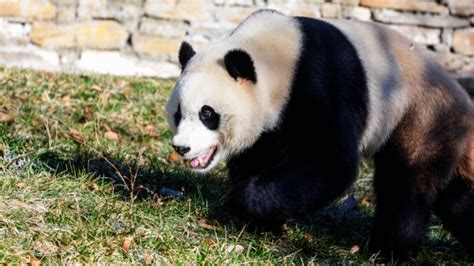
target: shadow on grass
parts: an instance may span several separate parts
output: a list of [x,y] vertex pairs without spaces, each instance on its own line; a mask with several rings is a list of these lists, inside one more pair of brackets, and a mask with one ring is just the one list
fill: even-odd
[[[214,221],[227,228],[228,233],[238,235],[245,224],[232,216],[227,205],[227,194],[230,189],[230,183],[220,175],[196,175],[157,159],[150,159],[144,166],[140,166],[136,163],[129,163],[110,155],[100,155],[78,149],[71,158],[65,158],[61,154],[50,151],[43,153],[38,157],[39,161],[47,165],[53,174],[66,173],[76,177],[79,173],[86,174],[102,182],[111,183],[114,187],[114,191],[122,195],[123,200],[133,201],[152,200],[180,200],[173,193],[185,192],[183,198],[190,199],[199,208],[207,208],[205,218]],[[356,202],[352,202],[350,197],[338,204],[334,204],[314,213],[308,213],[306,220],[288,221],[286,229],[280,232],[273,232],[270,237],[276,239],[282,243],[279,248],[281,256],[298,252],[297,256],[304,261],[309,261],[316,256],[320,260],[340,262],[341,258],[354,259],[352,255],[353,247],[357,246],[357,259],[368,259],[370,255],[366,249],[367,239],[369,235],[373,217],[371,209],[358,207]],[[443,253],[453,253],[462,257],[463,250],[443,240],[437,239],[426,239],[424,245],[431,250],[438,250]],[[247,229],[247,238],[267,238],[269,233]],[[169,189],[164,196],[163,188]],[[346,206],[349,202],[350,207]]]
[[[102,182],[111,183],[114,187],[114,191],[123,196],[123,200],[139,201],[144,200],[170,198],[177,200],[176,195],[163,195],[163,188],[169,189],[167,193],[171,191],[178,192],[184,192],[184,198],[193,200],[194,204],[205,206],[208,210],[206,215],[207,219],[216,221],[237,234],[246,225],[231,215],[227,205],[227,194],[230,189],[230,182],[221,176],[209,175],[198,175],[183,170],[156,159],[150,159],[144,166],[140,166],[136,163],[129,163],[110,155],[101,155],[84,151],[78,148],[72,157],[68,158],[61,154],[51,151],[40,154],[38,160],[47,166],[53,174],[66,173],[75,177],[79,173],[88,175]],[[354,245],[360,245],[364,243],[372,215],[362,213],[357,210],[350,210],[345,213],[341,213],[341,207],[331,206],[314,214],[309,214],[307,219],[303,221],[289,222],[288,225],[301,231],[301,235],[310,234],[329,241],[325,243],[325,249],[332,248],[346,249]],[[283,232],[273,232],[273,236],[280,237],[285,235],[286,240],[292,243],[283,251],[290,253],[298,251],[304,260],[309,259],[319,252],[316,245],[304,237],[292,237],[288,238],[288,234]],[[257,238],[263,233],[255,230],[246,230]]]
[[[164,162],[157,159],[151,159],[145,164],[141,165],[136,162],[126,162],[121,159],[108,154],[99,154],[80,150],[80,147],[71,158],[65,158],[61,154],[50,151],[43,153],[38,157],[39,161],[45,164],[54,174],[65,173],[75,176],[79,173],[85,174],[100,181],[111,183],[114,187],[116,191],[123,195],[123,199],[132,201],[141,200],[147,200],[154,197],[162,197],[180,199],[184,197],[201,197],[203,193],[211,187],[222,188],[226,183],[224,180],[207,176],[200,176],[181,170],[169,165]],[[214,199],[218,195],[214,195],[208,199]]]

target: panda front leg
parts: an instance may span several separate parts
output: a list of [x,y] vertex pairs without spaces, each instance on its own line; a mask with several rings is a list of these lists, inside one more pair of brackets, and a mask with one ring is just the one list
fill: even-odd
[[305,216],[307,212],[315,210],[326,205],[341,195],[352,183],[357,175],[357,162],[351,162],[351,166],[341,168],[341,171],[331,170],[331,174],[319,172],[324,166],[318,167],[314,165],[300,165],[276,170],[262,175],[249,177],[241,180],[235,184],[229,196],[230,205],[234,214],[254,227],[270,230],[278,230],[283,223],[289,218],[300,218]]

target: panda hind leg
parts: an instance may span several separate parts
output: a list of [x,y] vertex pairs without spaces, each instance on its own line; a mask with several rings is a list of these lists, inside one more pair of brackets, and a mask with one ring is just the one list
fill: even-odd
[[471,258],[474,258],[474,188],[462,178],[457,175],[439,195],[436,201],[435,210],[436,215],[440,217],[444,225],[458,240],[468,251]]
[[436,200],[435,207],[435,214],[440,217],[445,226],[469,252],[470,257],[474,259],[474,172],[474,132],[471,133],[468,139],[468,144],[466,149],[462,156],[452,180],[443,189],[439,194]]
[[375,218],[369,242],[369,251],[380,254],[384,259],[397,260],[405,260],[411,255],[413,250],[420,244],[425,234],[433,206],[434,202],[434,192],[420,187],[418,183],[422,176],[423,169],[419,167],[407,164],[390,143],[387,144],[383,151],[379,152],[374,159],[376,168],[375,172],[374,183],[377,204],[375,214]]
[[[434,130],[431,126],[424,128],[416,125],[416,116],[408,116],[401,123],[381,149],[374,155],[375,169],[374,185],[377,201],[375,219],[369,244],[372,251],[376,252],[381,251],[383,257],[404,259],[413,254],[425,235],[426,229],[439,193],[452,178],[452,172],[456,167],[461,154],[462,138],[466,138],[465,129],[461,128],[449,132],[445,130],[436,135],[428,134]],[[467,216],[472,215],[473,211],[463,214]],[[472,224],[469,230],[473,229]],[[471,197],[470,193],[467,197]]]

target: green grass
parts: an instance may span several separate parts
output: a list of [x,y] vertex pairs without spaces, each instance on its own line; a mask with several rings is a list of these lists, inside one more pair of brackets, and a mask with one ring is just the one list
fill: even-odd
[[[370,228],[374,206],[371,185],[372,168],[366,163],[362,165],[360,177],[350,192],[358,199],[357,207],[345,208],[351,200],[343,200],[321,211],[310,214],[307,221],[288,222],[280,234],[252,232],[230,215],[226,205],[226,195],[230,188],[223,166],[207,175],[196,175],[188,172],[182,163],[175,159],[169,146],[170,135],[165,120],[163,106],[174,82],[148,78],[116,78],[100,76],[79,76],[0,68],[0,263],[52,263],[57,264],[82,262],[105,263],[225,264],[234,263],[260,264],[353,263],[372,263],[378,261],[377,256],[366,253],[364,248]],[[464,251],[441,226],[435,218],[420,252],[412,261],[419,263],[450,262],[466,263]],[[158,193],[163,187],[183,192],[185,198],[181,200]]]

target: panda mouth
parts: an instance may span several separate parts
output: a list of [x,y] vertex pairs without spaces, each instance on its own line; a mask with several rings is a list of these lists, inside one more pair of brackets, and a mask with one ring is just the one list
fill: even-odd
[[212,161],[217,151],[217,145],[214,145],[201,155],[190,160],[189,163],[191,169],[203,169],[207,168]]

